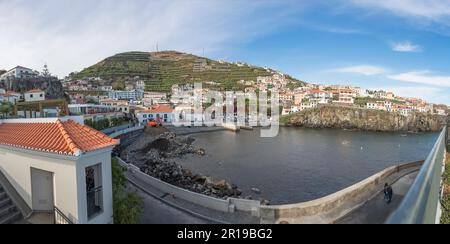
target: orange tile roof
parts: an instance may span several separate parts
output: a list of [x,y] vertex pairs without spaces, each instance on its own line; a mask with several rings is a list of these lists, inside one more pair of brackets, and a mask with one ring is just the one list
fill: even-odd
[[147,110],[142,111],[140,112],[147,113],[172,113],[173,111],[173,110],[170,106],[164,105],[156,105],[158,106],[154,106]]
[[32,150],[69,155],[78,156],[84,153],[104,148],[118,144],[118,140],[109,137],[104,134],[89,127],[79,124],[74,121],[70,120],[63,122],[57,119],[56,122],[44,123],[4,123],[0,124],[0,145],[5,145]]

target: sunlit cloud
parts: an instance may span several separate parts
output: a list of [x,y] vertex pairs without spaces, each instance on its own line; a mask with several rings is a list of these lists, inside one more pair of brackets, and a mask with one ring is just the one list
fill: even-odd
[[432,72],[428,71],[413,71],[409,72],[397,74],[389,75],[388,76],[389,79],[398,81],[414,83],[423,84],[434,86],[445,87],[450,87],[450,76],[445,76],[433,75]]
[[398,52],[421,52],[422,50],[422,48],[418,45],[412,43],[408,41],[404,42],[392,43],[392,50]]
[[376,75],[382,74],[387,72],[385,68],[377,66],[369,65],[354,65],[356,66],[351,66],[333,69],[332,68],[331,72],[342,73],[347,73],[358,74],[367,76]]

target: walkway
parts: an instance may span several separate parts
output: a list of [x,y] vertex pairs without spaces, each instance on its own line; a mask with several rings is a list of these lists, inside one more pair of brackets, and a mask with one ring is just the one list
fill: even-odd
[[375,197],[371,200],[365,204],[336,222],[338,224],[383,224],[387,219],[397,208],[410,188],[414,181],[418,173],[416,172],[411,174],[407,175],[400,179],[395,183],[393,185],[394,196],[391,204],[387,204],[384,200],[384,194],[381,192]]
[[200,133],[211,132],[217,131],[221,131],[228,130],[223,127],[205,127],[207,126],[197,127],[193,126],[189,127],[178,127],[172,126],[166,125],[168,126],[165,126],[168,130],[179,135],[188,135]]
[[130,183],[129,190],[136,191],[144,199],[144,211],[141,217],[141,224],[184,224],[182,223],[190,224],[232,224],[259,224],[259,218],[251,216],[249,213],[242,212],[228,213],[210,209],[179,199],[173,197],[162,192],[136,177],[128,171],[124,173]]

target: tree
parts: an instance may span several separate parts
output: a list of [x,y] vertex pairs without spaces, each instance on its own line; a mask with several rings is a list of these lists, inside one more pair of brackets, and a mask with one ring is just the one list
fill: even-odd
[[2,117],[6,117],[12,112],[13,108],[13,104],[12,104],[8,102],[2,102],[0,108],[0,112],[2,115]]
[[47,64],[45,64],[42,72],[42,76],[45,77],[51,77],[51,73],[49,71]]
[[124,168],[121,167],[117,161],[117,159],[112,159],[112,182],[113,200],[113,204],[114,224],[135,224],[139,222],[139,218],[143,210],[143,201],[141,197],[135,192],[127,192],[126,190],[127,180],[124,174]]

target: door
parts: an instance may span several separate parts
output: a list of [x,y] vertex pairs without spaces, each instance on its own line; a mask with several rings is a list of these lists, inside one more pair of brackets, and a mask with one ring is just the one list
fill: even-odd
[[33,168],[31,168],[32,195],[33,212],[34,211],[53,212],[54,202],[53,195],[54,197],[53,186],[53,173],[51,172],[41,170]]

